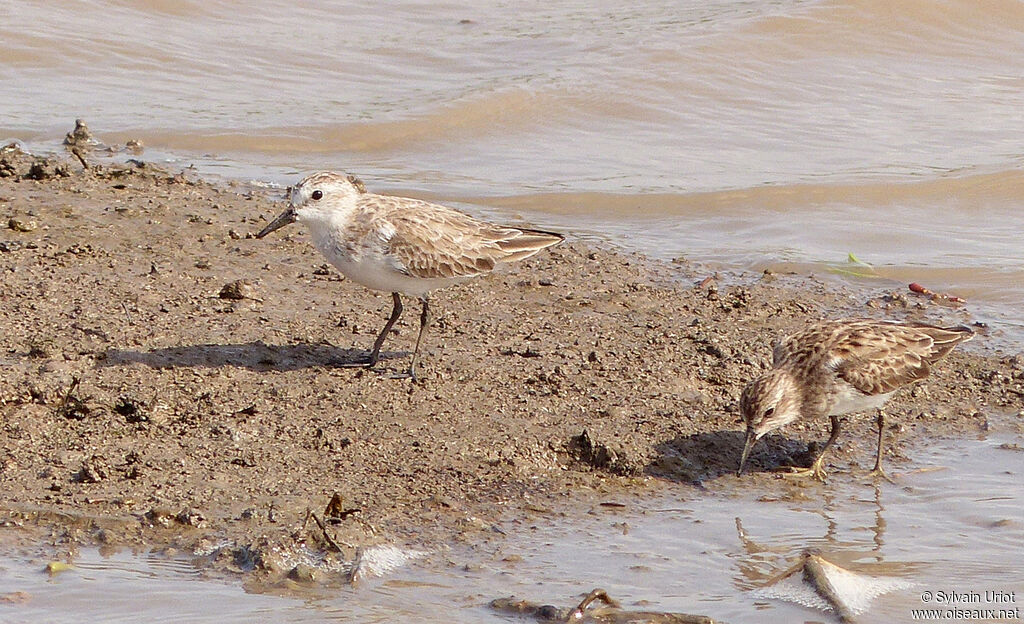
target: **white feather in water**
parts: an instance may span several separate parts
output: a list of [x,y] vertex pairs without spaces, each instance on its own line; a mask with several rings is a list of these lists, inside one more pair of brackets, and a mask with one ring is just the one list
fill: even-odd
[[783,600],[811,608],[834,613],[844,622],[868,609],[872,601],[879,596],[893,591],[912,587],[913,583],[904,579],[889,577],[878,577],[852,572],[842,568],[814,554],[804,554],[799,563],[774,578],[766,585],[753,591],[756,597]]

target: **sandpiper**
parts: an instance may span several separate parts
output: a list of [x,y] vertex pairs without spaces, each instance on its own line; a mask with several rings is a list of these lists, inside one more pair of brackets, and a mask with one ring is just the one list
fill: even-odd
[[829,438],[809,469],[794,470],[793,474],[825,480],[824,454],[839,436],[841,415],[877,408],[878,442],[876,461],[872,474],[888,479],[881,465],[884,416],[881,408],[897,389],[927,377],[933,364],[946,355],[958,344],[973,338],[974,332],[966,326],[944,328],[916,322],[902,322],[856,319],[818,322],[803,330],[782,339],[774,348],[772,370],[749,384],[742,393],[740,405],[747,428],[738,474],[742,473],[752,447],[764,434],[799,419],[813,419],[829,415],[832,428]]
[[415,379],[417,359],[429,316],[428,297],[433,290],[491,272],[498,263],[522,260],[564,240],[560,234],[516,227],[493,225],[448,207],[415,199],[369,193],[356,177],[332,172],[318,172],[308,176],[290,190],[290,206],[256,235],[259,239],[284,226],[299,221],[308,225],[315,246],[345,277],[371,289],[392,293],[393,305],[391,315],[376,339],[369,357],[355,365],[370,367],[376,366],[385,338],[403,311],[400,295],[415,296],[422,300],[419,330],[412,359],[406,375]]

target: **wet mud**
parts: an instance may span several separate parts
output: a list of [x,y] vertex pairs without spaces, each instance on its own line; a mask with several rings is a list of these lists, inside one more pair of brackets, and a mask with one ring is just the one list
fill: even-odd
[[[0,339],[0,519],[6,538],[71,550],[82,544],[152,547],[195,554],[207,566],[269,579],[303,576],[287,555],[301,548],[353,563],[363,548],[387,543],[414,548],[500,539],[500,523],[558,512],[612,496],[623,501],[671,488],[686,497],[733,487],[743,436],[736,403],[745,384],[768,366],[772,341],[816,318],[862,316],[972,324],[970,305],[950,307],[887,282],[870,289],[806,275],[747,274],[715,275],[687,261],[660,262],[574,239],[493,276],[435,294],[418,382],[389,378],[407,366],[418,324],[414,313],[400,319],[377,371],[344,366],[366,355],[390,308],[390,296],[347,282],[325,264],[300,227],[270,241],[252,237],[282,208],[283,190],[197,178],[188,172],[162,170],[139,156],[119,163],[84,152],[38,157],[13,146],[0,149]],[[1024,356],[998,348],[998,327],[942,362],[930,378],[890,402],[885,463],[896,475],[912,461],[916,441],[984,431],[991,417],[1018,414],[1024,399]],[[829,429],[828,421],[789,427],[757,444],[743,481],[763,482],[769,497],[799,495],[800,486],[781,485],[772,468],[806,463]],[[830,479],[861,479],[873,463],[873,416],[849,417],[831,459]]]

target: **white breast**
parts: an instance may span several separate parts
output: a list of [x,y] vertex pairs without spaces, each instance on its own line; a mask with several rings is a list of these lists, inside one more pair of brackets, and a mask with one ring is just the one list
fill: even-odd
[[412,277],[396,270],[393,263],[377,254],[363,255],[359,260],[351,260],[338,255],[328,259],[347,278],[371,289],[388,292],[394,292],[422,298],[435,289],[453,284],[458,279],[428,279]]
[[838,391],[835,397],[833,405],[829,411],[829,415],[841,415],[881,408],[889,399],[893,392],[875,395],[866,395],[847,383],[841,381],[838,385]]
[[459,278],[447,278],[429,279],[412,277],[400,271],[395,261],[378,247],[347,239],[324,229],[318,230],[311,228],[314,244],[324,257],[348,279],[374,290],[399,293],[422,298],[434,290],[463,280]]

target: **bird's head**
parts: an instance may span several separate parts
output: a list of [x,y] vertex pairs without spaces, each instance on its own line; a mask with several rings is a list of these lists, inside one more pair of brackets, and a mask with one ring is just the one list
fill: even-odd
[[746,439],[738,472],[741,474],[754,443],[769,432],[796,420],[800,416],[801,402],[799,389],[793,376],[785,370],[775,369],[750,383],[743,391],[740,401],[740,409],[746,425]]
[[362,182],[353,176],[330,172],[318,172],[306,177],[291,189],[289,195],[289,207],[258,233],[256,237],[261,238],[274,231],[297,221],[330,221],[340,214],[350,210],[357,196],[366,192]]

